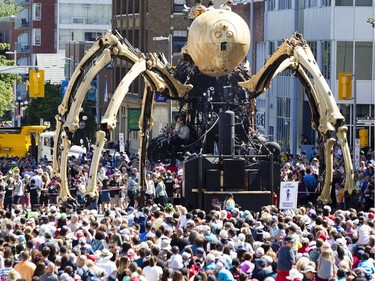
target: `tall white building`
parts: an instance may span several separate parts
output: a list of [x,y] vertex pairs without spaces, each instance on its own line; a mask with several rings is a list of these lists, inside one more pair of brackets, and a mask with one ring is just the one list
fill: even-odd
[[95,41],[96,38],[104,34],[106,30],[111,29],[112,4],[112,0],[58,0],[57,15],[58,19],[57,30],[58,45],[57,48],[58,52],[65,52],[65,44],[70,41]]
[[[374,121],[375,112],[374,108],[375,98],[375,29],[367,22],[367,18],[375,16],[375,1],[370,0],[265,0],[265,19],[264,42],[257,44],[257,71],[262,67],[266,58],[280,45],[282,38],[290,38],[294,31],[301,33],[308,42],[316,58],[322,72],[334,94],[336,100],[349,128],[348,139],[351,146],[353,142],[353,125],[355,121],[353,113],[354,100],[338,100],[338,72],[350,72],[355,73],[356,79],[357,104],[356,117],[360,119],[370,119],[365,124],[357,121],[357,137],[359,137],[359,129],[363,128],[368,130],[369,145],[374,147]],[[311,116],[309,106],[301,85],[290,71],[285,71],[273,80],[271,89],[257,99],[258,116],[262,116],[264,121],[257,126],[263,134],[272,136],[281,144],[283,151],[290,149],[292,153],[300,153],[301,134],[307,136],[312,144],[317,136],[311,128]]]

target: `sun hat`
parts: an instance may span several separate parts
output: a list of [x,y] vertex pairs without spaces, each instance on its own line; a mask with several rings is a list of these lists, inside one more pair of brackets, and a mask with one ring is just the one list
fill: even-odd
[[206,261],[209,262],[214,262],[215,260],[215,256],[211,253],[206,256]]
[[331,247],[329,243],[328,242],[324,242],[320,249],[322,253],[329,253],[333,252]]
[[260,221],[257,221],[254,227],[254,229],[259,230],[263,230],[264,226],[263,225]]
[[106,259],[110,259],[113,255],[108,249],[103,249],[100,255],[100,257]]
[[190,259],[191,258],[191,254],[187,252],[183,252],[185,253],[182,253],[182,258],[185,259]]
[[303,274],[298,271],[298,270],[294,268],[289,271],[289,275],[285,278],[292,281],[296,281],[298,280],[302,281],[304,276],[303,275]]
[[244,233],[239,233],[238,235],[238,239],[241,241],[245,241],[246,237]]
[[304,268],[306,269],[302,272],[305,273],[309,272],[316,273],[318,272],[316,271],[314,266],[310,265],[308,265]]
[[170,240],[168,239],[164,239],[161,241],[161,245],[160,246],[162,250],[171,250]]
[[260,257],[264,255],[265,253],[264,248],[260,247],[258,247],[255,253],[256,258],[257,257]]

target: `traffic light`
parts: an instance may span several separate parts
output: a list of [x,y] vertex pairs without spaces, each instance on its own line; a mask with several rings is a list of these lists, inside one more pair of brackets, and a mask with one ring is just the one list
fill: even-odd
[[360,146],[363,147],[367,147],[368,145],[368,129],[364,128],[360,129],[359,130]]
[[339,72],[338,75],[338,99],[341,100],[351,100],[352,98],[352,73],[350,72]]
[[29,73],[29,79],[30,83],[29,90],[29,97],[32,98],[43,98],[45,94],[44,91],[44,70],[30,70]]

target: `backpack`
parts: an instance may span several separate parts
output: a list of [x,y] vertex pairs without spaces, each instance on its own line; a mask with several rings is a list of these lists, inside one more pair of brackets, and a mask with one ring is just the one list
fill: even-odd
[[57,188],[55,183],[51,183],[48,187],[48,193],[51,195],[55,195],[53,194],[57,193]]
[[140,233],[146,232],[145,231],[145,227],[147,222],[148,216],[144,214],[141,214],[135,218],[135,222],[140,225]]
[[82,278],[81,276],[82,281],[91,281],[94,277],[95,279],[96,275],[91,269],[88,269],[84,271],[83,272]]
[[132,188],[128,190],[128,196],[131,197],[135,197],[137,194],[137,190],[134,188]]

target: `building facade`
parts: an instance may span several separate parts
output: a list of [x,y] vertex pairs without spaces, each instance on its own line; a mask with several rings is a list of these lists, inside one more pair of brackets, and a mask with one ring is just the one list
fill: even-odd
[[106,30],[111,29],[111,0],[57,0],[56,14],[57,16],[57,25],[56,36],[58,40],[56,40],[57,48],[58,52],[65,52],[66,43],[70,41],[94,41],[105,33]]
[[[311,0],[307,1],[285,0],[265,0],[264,42],[257,43],[257,56],[256,61],[258,70],[262,67],[266,58],[275,51],[280,44],[282,38],[290,38],[293,31],[301,33],[308,42],[320,68],[332,91],[349,128],[348,138],[350,146],[354,143],[353,131],[356,118],[365,118],[373,120],[374,116],[375,88],[375,70],[374,59],[375,29],[366,21],[368,17],[375,14],[374,2],[370,0],[366,1],[340,0]],[[258,98],[257,106],[258,114],[265,116],[263,124],[259,124],[258,129],[266,135],[270,135],[281,144],[283,151],[289,150],[293,153],[299,153],[302,134],[309,139],[312,145],[316,139],[316,134],[311,128],[311,116],[309,107],[302,87],[290,71],[285,71],[273,80],[271,89]],[[338,76],[339,72],[348,72],[355,75],[356,81],[356,99],[338,100]],[[367,129],[368,135],[368,145],[374,147],[374,121],[365,124],[356,122],[356,137],[360,137],[360,133]],[[355,117],[353,108],[356,102],[356,115]]]
[[[187,1],[179,0],[162,1],[150,0],[114,0],[112,3],[112,27],[115,29],[135,47],[144,53],[153,52],[163,52],[169,62],[172,58],[172,65],[176,65],[177,62],[181,57],[180,51],[187,40],[189,21],[182,13],[185,4],[189,5],[193,5],[194,0]],[[130,120],[129,111],[140,110],[141,106],[144,85],[142,78],[139,78],[133,82],[118,115],[118,125],[114,137],[117,141],[120,132],[125,133],[125,137],[130,143],[130,147],[134,150],[138,148],[139,141],[138,132],[129,129],[129,124]],[[154,125],[152,133],[153,137],[159,134],[169,124],[171,112],[177,110],[172,104],[168,110],[169,104],[166,102],[155,102],[153,115],[154,119]],[[129,69],[129,64],[117,58],[113,72],[113,88],[116,88]],[[168,38],[172,38],[172,44],[169,44]],[[155,40],[154,37],[159,37],[161,40]]]

